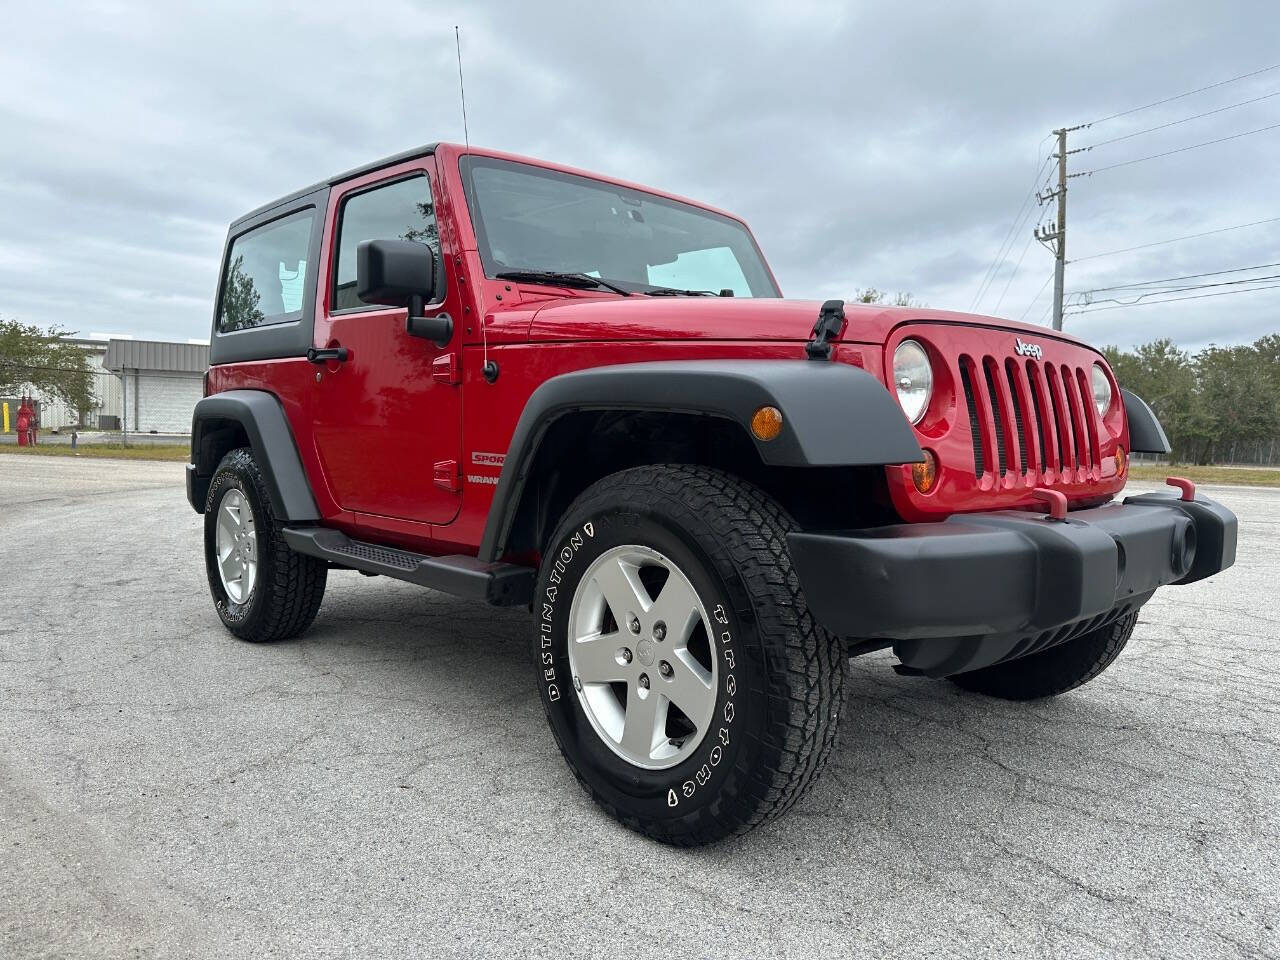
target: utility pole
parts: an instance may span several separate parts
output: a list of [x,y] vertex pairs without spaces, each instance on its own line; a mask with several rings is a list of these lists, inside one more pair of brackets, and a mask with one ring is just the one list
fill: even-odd
[[1067,151],[1067,134],[1088,125],[1080,125],[1073,127],[1065,127],[1052,131],[1057,139],[1058,182],[1057,189],[1036,195],[1041,205],[1056,198],[1056,227],[1052,229],[1039,225],[1034,232],[1036,238],[1053,252],[1055,257],[1054,291],[1052,325],[1054,330],[1061,330],[1063,325],[1064,275],[1066,257],[1066,203],[1068,174],[1067,169],[1067,156],[1080,150]]

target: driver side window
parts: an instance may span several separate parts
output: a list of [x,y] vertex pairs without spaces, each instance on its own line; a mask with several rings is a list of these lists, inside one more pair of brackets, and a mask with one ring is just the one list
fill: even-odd
[[332,311],[377,308],[360,301],[356,294],[356,248],[362,241],[378,239],[401,239],[424,243],[440,255],[439,237],[429,180],[423,173],[352,195],[344,200],[340,210],[331,306]]

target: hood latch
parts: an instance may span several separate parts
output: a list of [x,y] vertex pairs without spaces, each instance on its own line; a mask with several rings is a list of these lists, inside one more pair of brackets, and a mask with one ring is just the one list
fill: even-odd
[[835,299],[824,302],[820,309],[818,318],[812,330],[811,337],[805,348],[809,360],[831,360],[833,352],[833,341],[841,335],[846,324],[843,300]]

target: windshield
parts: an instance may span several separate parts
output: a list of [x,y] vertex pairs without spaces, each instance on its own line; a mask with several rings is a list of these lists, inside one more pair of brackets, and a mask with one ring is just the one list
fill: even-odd
[[779,297],[752,236],[739,221],[689,205],[595,180],[510,161],[470,156],[463,158],[461,165],[482,260],[488,276],[514,271],[547,271],[586,274],[638,292],[665,289],[719,293],[727,290],[737,297]]

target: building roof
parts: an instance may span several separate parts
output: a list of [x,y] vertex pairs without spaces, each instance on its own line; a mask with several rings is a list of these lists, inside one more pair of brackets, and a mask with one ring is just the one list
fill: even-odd
[[209,345],[160,341],[110,339],[103,364],[106,369],[117,373],[124,370],[202,373],[209,367]]

